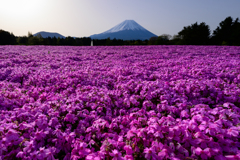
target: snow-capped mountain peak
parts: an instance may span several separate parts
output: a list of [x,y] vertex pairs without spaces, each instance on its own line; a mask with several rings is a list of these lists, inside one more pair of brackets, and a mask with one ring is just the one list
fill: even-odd
[[103,33],[110,33],[126,30],[147,30],[133,20],[126,20],[121,23],[108,30],[105,32]]
[[121,23],[110,29],[102,33],[96,34],[90,36],[91,39],[105,39],[109,38],[112,39],[117,38],[115,39],[130,40],[144,40],[148,39],[152,37],[156,37],[158,35],[153,34],[133,20],[126,20]]

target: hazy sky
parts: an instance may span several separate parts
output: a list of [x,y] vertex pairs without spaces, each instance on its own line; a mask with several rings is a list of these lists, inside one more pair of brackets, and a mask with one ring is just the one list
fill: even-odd
[[29,30],[33,34],[40,31],[57,32],[65,36],[69,36],[82,37],[103,32],[111,28],[125,20],[130,19],[134,20],[142,26],[156,35],[167,34],[173,35],[182,30],[184,26],[190,25],[196,22],[204,22],[210,26],[212,32],[226,17],[230,16],[235,19],[240,16],[240,0],[1,0],[0,5],[0,29],[1,29],[11,32],[16,36],[20,36],[27,35]]

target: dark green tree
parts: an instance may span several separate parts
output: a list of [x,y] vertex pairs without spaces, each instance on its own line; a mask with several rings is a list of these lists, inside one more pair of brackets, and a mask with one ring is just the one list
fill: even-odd
[[155,37],[151,37],[148,42],[148,45],[155,45],[158,38],[159,37],[153,36]]
[[65,40],[66,39],[62,38],[58,37],[57,40],[57,45],[66,45]]
[[168,34],[162,34],[160,37],[159,35],[155,43],[155,44],[160,45],[165,45],[169,44],[169,42],[172,36]]
[[110,46],[111,45],[111,41],[109,36],[106,40],[106,45]]
[[28,38],[33,37],[33,36],[32,32],[28,31]]
[[52,45],[57,45],[57,38],[54,36],[52,39]]
[[177,45],[181,45],[182,41],[181,41],[182,39],[180,38],[182,37],[178,35],[174,35],[170,41],[170,44]]
[[184,27],[183,30],[178,33],[178,35],[181,39],[181,44],[192,45],[205,45],[209,43],[210,34],[210,30],[208,25],[207,25],[203,22],[199,24],[196,22],[190,26]]
[[33,37],[36,37],[38,40],[38,45],[44,45],[44,39],[40,33],[39,33],[35,36]]
[[22,45],[27,45],[28,43],[28,37],[26,36],[22,36],[24,37],[17,37],[17,44]]
[[34,37],[29,37],[28,40],[28,45],[40,45],[40,42],[38,37],[32,36]]
[[13,34],[3,30],[0,30],[0,45],[11,45],[16,44],[16,38]]
[[69,36],[65,38],[65,44],[68,45],[72,46],[76,45],[76,42],[74,38]]
[[231,40],[232,38],[232,45],[236,45],[240,46],[240,23],[238,17],[234,22],[232,26],[232,31],[233,29]]
[[231,18],[233,17],[227,17],[224,21],[220,22],[219,26],[213,31],[212,42],[213,44],[222,45],[240,45],[240,25],[238,17],[235,21]]
[[91,38],[89,37],[83,37],[82,40],[84,46],[90,46],[91,44]]

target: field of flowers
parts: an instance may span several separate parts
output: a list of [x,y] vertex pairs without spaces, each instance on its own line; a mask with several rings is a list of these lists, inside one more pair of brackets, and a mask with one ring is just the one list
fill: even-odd
[[57,159],[72,160],[82,159],[93,160],[108,159],[118,160],[145,159],[151,160],[162,159],[216,159],[220,160],[229,159],[240,159],[240,47],[212,46],[129,46],[101,47],[27,46],[0,46],[0,159],[45,159],[50,160]]

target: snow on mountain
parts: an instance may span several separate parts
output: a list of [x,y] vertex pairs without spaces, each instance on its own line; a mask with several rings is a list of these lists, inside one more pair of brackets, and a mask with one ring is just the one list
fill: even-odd
[[103,33],[110,33],[126,30],[144,30],[142,31],[147,30],[133,20],[126,20],[121,23],[112,28],[105,32]]
[[109,38],[112,39],[117,38],[115,39],[132,40],[139,40],[137,39],[143,40],[148,39],[155,36],[158,36],[150,32],[133,20],[125,20],[125,21],[104,32],[99,34],[96,34],[89,36],[93,39],[105,39]]

